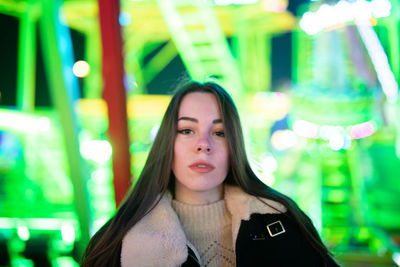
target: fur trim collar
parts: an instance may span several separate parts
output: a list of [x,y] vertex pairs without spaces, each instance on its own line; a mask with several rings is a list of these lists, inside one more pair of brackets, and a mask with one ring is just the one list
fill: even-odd
[[[136,266],[179,266],[186,261],[188,255],[187,246],[191,247],[199,258],[197,251],[186,239],[185,234],[178,218],[171,205],[171,197],[165,194],[154,209],[129,230],[122,241],[121,258],[121,267]],[[265,199],[259,199],[244,192],[238,187],[225,185],[224,197],[226,206],[232,217],[232,230],[233,244],[235,244],[241,221],[242,220],[249,220],[251,214],[256,213],[260,214],[285,212],[286,208],[281,204],[271,200]]]
[[224,192],[224,197],[228,211],[230,212],[232,220],[232,235],[234,247],[235,249],[236,240],[237,236],[240,226],[241,221],[244,220],[249,221],[251,214],[256,214],[279,213],[286,212],[286,207],[279,203],[268,199],[255,197],[244,192],[243,190],[236,186],[225,185]]

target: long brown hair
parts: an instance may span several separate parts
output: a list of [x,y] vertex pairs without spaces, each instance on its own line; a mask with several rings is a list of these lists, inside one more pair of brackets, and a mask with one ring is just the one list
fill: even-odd
[[121,205],[114,216],[93,236],[88,245],[83,256],[82,266],[120,266],[120,257],[123,237],[134,225],[155,207],[158,198],[168,190],[173,194],[174,192],[175,178],[171,170],[173,158],[174,143],[177,130],[178,113],[180,104],[185,95],[194,92],[212,93],[218,101],[223,119],[226,139],[228,143],[230,164],[230,169],[224,183],[236,185],[248,194],[277,201],[287,207],[288,215],[295,219],[304,235],[323,258],[327,259],[329,252],[322,242],[310,219],[302,212],[293,200],[266,185],[259,180],[250,167],[245,148],[241,125],[237,109],[230,95],[218,84],[211,82],[202,83],[196,82],[189,82],[178,88],[165,113],[157,135],[149,154],[146,162],[136,184]]

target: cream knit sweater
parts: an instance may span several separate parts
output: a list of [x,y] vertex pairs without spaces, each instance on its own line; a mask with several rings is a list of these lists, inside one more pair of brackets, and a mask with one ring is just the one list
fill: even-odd
[[211,204],[203,205],[192,205],[173,200],[172,201],[172,206],[176,212],[183,227],[187,238],[196,248],[200,255],[203,265],[208,267],[235,266],[235,256],[232,239],[232,228],[231,217],[225,206],[225,201],[221,200]]

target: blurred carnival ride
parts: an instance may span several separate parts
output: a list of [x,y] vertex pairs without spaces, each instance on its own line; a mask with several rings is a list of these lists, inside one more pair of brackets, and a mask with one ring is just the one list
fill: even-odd
[[[23,266],[75,266],[89,238],[111,215],[128,189],[115,173],[119,166],[111,160],[120,153],[115,137],[109,131],[115,121],[110,114],[125,96],[127,121],[121,120],[128,129],[131,175],[133,185],[139,174],[168,101],[172,82],[179,79],[183,70],[192,78],[200,80],[210,77],[224,85],[232,94],[240,108],[253,168],[264,182],[293,197],[317,225],[324,239],[345,266],[391,266],[400,265],[400,250],[395,238],[400,236],[400,185],[397,178],[400,174],[400,132],[398,82],[400,73],[399,44],[400,5],[398,1],[378,0],[341,1],[304,3],[295,11],[288,11],[289,2],[282,0],[195,0],[123,0],[120,7],[112,6],[115,22],[107,27],[100,23],[105,16],[100,9],[108,1],[0,0],[0,15],[3,21],[13,21],[16,25],[16,69],[12,71],[16,86],[0,86],[0,265]],[[110,53],[108,34],[121,28],[123,43],[113,52],[123,51],[124,84],[104,97],[105,77],[105,53]],[[292,80],[278,87],[272,84],[272,53],[291,53]],[[272,50],[272,40],[283,33],[291,33],[292,51]],[[51,103],[44,107],[38,106],[36,96],[45,86],[49,92]],[[84,40],[82,57],[76,57],[76,46],[70,32],[80,33]],[[37,83],[38,61],[42,61],[47,85]],[[158,94],[150,93],[152,84],[160,75],[169,83],[158,83]],[[15,95],[14,101],[3,103],[10,91]],[[176,70],[176,59],[182,60],[184,68]],[[2,26],[1,36],[8,36],[8,29]],[[5,73],[6,64],[2,63],[0,72]]]

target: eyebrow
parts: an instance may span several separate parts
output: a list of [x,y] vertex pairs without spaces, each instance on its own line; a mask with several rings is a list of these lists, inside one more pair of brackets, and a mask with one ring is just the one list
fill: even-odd
[[[181,120],[185,120],[193,122],[198,123],[198,120],[196,118],[188,117],[182,116],[184,117],[181,117],[177,120],[179,121]],[[222,123],[224,121],[221,119],[216,119],[211,122],[214,124]]]

